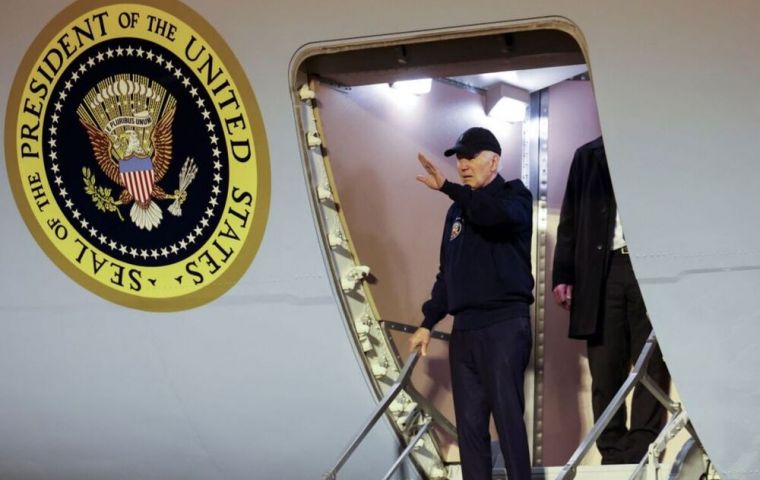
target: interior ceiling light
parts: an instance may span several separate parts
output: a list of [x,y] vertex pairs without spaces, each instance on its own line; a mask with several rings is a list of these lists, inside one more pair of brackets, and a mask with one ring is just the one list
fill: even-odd
[[486,96],[486,111],[488,115],[493,118],[513,123],[517,122],[521,122],[525,119],[526,109],[529,102],[529,93],[525,90],[503,83],[497,83],[487,89]]
[[425,79],[421,79],[397,81],[390,84],[393,88],[413,94],[418,95],[426,94],[430,92],[433,79],[427,78]]

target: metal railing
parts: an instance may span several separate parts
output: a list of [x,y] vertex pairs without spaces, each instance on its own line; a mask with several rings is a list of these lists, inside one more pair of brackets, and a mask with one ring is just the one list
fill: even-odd
[[[355,436],[333,467],[322,477],[326,480],[336,480],[338,472],[345,464],[389,406],[409,382],[413,370],[420,356],[419,350],[415,350],[407,359],[396,381],[381,400],[364,425]],[[433,417],[419,410],[415,410],[406,417],[406,430],[409,434],[416,425],[417,431],[383,478],[383,480],[388,480],[409,455],[417,443],[433,424]]]
[[[648,364],[657,346],[656,338],[652,332],[648,338],[628,378],[557,476],[556,480],[575,480],[579,464],[592,448],[599,437],[635,386],[640,385],[647,389],[672,415],[628,480],[655,479],[661,478],[659,459],[667,444],[684,427],[698,444],[698,439],[686,413],[679,402],[675,402],[646,373]],[[338,473],[378,421],[401,392],[405,390],[416,397],[420,395],[410,385],[411,374],[420,357],[420,352],[416,349],[407,359],[397,379],[372,412],[368,419],[349,444],[331,469],[323,476],[323,480],[336,480]],[[439,424],[443,429],[456,437],[455,427],[434,408],[430,408],[423,403],[410,412],[401,423],[405,425],[403,435],[412,437],[381,480],[388,480],[412,452],[415,446],[434,424]]]
[[673,438],[677,432],[685,427],[696,440],[696,435],[681,404],[672,400],[646,373],[648,364],[657,346],[657,341],[653,331],[648,338],[629,376],[596,422],[591,430],[583,440],[561,471],[556,480],[574,480],[579,464],[594,445],[597,440],[624,402],[626,398],[636,385],[642,385],[670,412],[671,418],[663,428],[654,442],[650,445],[648,453],[643,457],[632,474],[630,480],[639,480],[646,470],[648,479],[658,479],[659,467],[659,458],[669,440]]

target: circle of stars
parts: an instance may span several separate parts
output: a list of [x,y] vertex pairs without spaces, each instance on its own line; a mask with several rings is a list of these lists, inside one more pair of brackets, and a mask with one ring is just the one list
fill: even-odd
[[[72,73],[70,79],[66,81],[54,106],[54,111],[51,117],[52,123],[49,128],[50,138],[48,142],[50,149],[49,157],[53,174],[53,181],[66,208],[71,212],[71,216],[81,225],[83,231],[89,233],[93,242],[97,242],[113,251],[136,258],[149,259],[167,258],[189,248],[202,234],[205,229],[211,225],[211,220],[219,203],[220,187],[222,181],[219,140],[215,132],[216,127],[210,118],[211,114],[206,107],[204,99],[200,96],[196,87],[192,85],[190,78],[185,75],[180,65],[174,65],[172,61],[141,47],[135,48],[118,46],[99,51],[82,62]],[[63,184],[58,160],[56,136],[63,106],[72,88],[85,72],[99,63],[118,57],[129,57],[144,58],[164,68],[186,88],[203,117],[212,147],[213,166],[214,174],[212,180],[213,186],[208,204],[201,219],[187,236],[172,244],[158,249],[139,249],[122,243],[110,238],[97,230],[76,208]]]

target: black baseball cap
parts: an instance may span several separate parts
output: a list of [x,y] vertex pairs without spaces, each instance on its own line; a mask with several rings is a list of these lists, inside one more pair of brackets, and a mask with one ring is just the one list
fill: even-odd
[[446,157],[457,154],[467,158],[472,158],[480,152],[486,150],[494,152],[501,155],[501,148],[498,141],[490,130],[480,127],[472,127],[464,132],[458,139],[455,145],[444,152]]

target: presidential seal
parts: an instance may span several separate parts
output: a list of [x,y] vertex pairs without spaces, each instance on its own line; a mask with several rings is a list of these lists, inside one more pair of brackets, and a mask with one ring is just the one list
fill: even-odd
[[260,243],[267,218],[270,187],[268,156],[260,113],[244,72],[224,42],[202,18],[181,3],[160,2],[161,8],[147,4],[106,2],[95,8],[92,2],[78,2],[64,11],[45,28],[29,50],[17,74],[6,114],[6,163],[16,202],[32,234],[51,259],[77,282],[104,298],[135,308],[158,311],[180,310],[206,303],[227,291],[249,266]]

